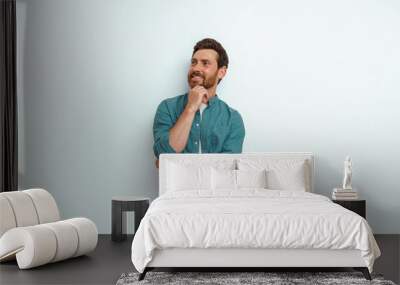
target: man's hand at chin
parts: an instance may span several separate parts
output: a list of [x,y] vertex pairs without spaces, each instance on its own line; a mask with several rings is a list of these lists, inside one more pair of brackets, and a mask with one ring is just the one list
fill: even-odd
[[203,103],[207,103],[208,101],[208,91],[201,85],[197,85],[191,89],[188,95],[188,101],[186,107],[188,109],[194,112],[196,112],[199,108],[202,102]]

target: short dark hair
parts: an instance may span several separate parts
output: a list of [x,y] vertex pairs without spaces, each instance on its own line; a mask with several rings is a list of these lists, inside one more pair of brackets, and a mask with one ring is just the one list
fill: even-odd
[[206,38],[202,40],[196,43],[196,44],[193,51],[192,56],[199,50],[204,49],[210,49],[215,50],[218,54],[217,65],[218,63],[218,68],[220,68],[224,66],[228,69],[229,60],[228,56],[225,50],[219,42],[213,39],[209,38]]

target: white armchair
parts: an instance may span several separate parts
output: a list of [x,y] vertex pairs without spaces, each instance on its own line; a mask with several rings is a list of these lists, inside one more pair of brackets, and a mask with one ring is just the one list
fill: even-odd
[[30,190],[6,192],[0,193],[0,262],[16,259],[20,269],[26,269],[83,255],[95,249],[98,238],[98,233],[96,225],[90,220],[86,218],[76,218],[60,221],[60,215],[56,202],[50,193],[43,189],[28,189]]

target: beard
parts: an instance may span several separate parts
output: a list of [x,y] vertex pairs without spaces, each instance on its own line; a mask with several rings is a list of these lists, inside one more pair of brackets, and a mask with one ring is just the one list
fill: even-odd
[[[199,72],[192,72],[192,73],[188,75],[188,81],[190,88],[194,88],[194,87],[199,85],[205,87],[203,88],[209,89],[213,87],[216,83],[218,80],[218,75],[217,77],[218,71],[216,71],[215,74],[211,75],[207,77]],[[201,79],[196,78],[195,80],[191,79],[196,76],[197,76],[201,78]]]

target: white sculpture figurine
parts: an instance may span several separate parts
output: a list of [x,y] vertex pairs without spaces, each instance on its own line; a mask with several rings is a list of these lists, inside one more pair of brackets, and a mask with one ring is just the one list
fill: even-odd
[[344,170],[343,189],[346,190],[352,190],[351,182],[352,178],[352,162],[350,156],[347,156],[344,162]]

